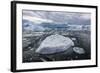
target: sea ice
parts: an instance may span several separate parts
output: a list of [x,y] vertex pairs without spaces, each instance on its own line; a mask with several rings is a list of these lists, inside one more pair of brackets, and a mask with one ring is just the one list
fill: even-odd
[[85,52],[86,51],[82,48],[78,47],[74,47],[73,50],[75,52],[79,54],[84,54]]
[[72,46],[74,46],[74,42],[68,37],[65,37],[61,35],[57,34],[49,36],[45,39],[44,39],[40,46],[37,48],[36,53],[43,54],[52,54],[62,52],[66,50]]

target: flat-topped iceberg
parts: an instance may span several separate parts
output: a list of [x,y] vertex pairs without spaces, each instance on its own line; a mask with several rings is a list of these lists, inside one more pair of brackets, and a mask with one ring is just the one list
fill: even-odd
[[72,46],[74,46],[74,42],[68,37],[64,37],[64,36],[57,34],[53,34],[55,35],[51,35],[45,38],[38,48],[37,47],[36,53],[43,54],[52,54],[62,52],[66,50]]

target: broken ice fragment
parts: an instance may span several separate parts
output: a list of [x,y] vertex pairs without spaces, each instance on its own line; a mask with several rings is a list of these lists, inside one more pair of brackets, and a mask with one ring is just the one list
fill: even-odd
[[85,52],[86,51],[82,48],[78,47],[74,47],[73,50],[74,52],[80,54],[84,54]]

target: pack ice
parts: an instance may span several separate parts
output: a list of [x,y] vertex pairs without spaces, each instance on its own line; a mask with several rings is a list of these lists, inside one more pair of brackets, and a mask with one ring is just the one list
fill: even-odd
[[38,48],[37,47],[36,53],[43,54],[52,54],[62,52],[66,50],[72,46],[74,46],[74,42],[68,37],[64,37],[64,36],[57,34],[53,34],[55,35],[51,35],[45,38]]

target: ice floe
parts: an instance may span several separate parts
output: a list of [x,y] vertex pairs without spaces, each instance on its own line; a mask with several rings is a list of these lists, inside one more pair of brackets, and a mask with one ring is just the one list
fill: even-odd
[[80,54],[84,54],[85,52],[86,51],[82,48],[78,47],[74,47],[73,50],[74,52]]
[[68,37],[64,37],[64,36],[57,34],[53,34],[55,35],[51,35],[44,39],[40,46],[37,48],[36,53],[45,54],[52,54],[62,52],[66,50],[72,46],[74,46],[74,42]]

